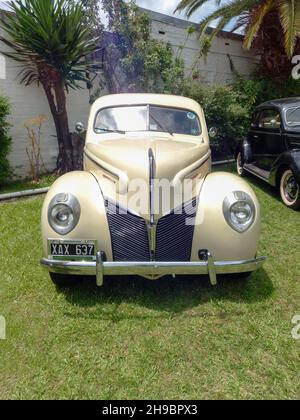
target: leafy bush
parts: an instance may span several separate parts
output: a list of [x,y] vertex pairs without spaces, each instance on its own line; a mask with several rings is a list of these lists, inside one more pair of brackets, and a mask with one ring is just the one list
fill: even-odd
[[203,107],[205,114],[208,128],[214,127],[218,130],[216,138],[212,140],[213,149],[222,151],[223,155],[231,155],[237,142],[245,135],[249,127],[251,116],[252,107],[251,102],[246,94],[237,90],[232,86],[221,85],[215,86],[189,85],[185,94],[198,102]]
[[291,97],[300,96],[300,80],[295,80],[291,78],[286,80],[281,81],[279,83],[270,79],[255,77],[250,80],[248,80],[241,76],[237,76],[233,87],[235,91],[242,95],[246,95],[250,104],[252,105],[252,108],[264,102],[271,100],[287,97]]
[[10,105],[7,98],[0,96],[0,186],[4,184],[4,182],[8,179],[12,172],[10,166],[7,156],[10,150],[11,142],[11,138],[9,135],[9,131],[10,125],[7,120],[8,116],[10,112]]

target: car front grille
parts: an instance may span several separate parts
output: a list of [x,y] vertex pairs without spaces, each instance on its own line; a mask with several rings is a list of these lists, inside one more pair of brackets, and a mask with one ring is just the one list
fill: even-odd
[[148,232],[146,223],[144,219],[120,208],[115,204],[107,200],[106,205],[107,214],[111,236],[114,261],[120,262],[125,261],[135,261],[139,262],[146,261],[150,261],[150,254]]
[[[110,201],[106,199],[106,209],[111,236],[114,261],[120,262],[123,261],[150,261],[151,257],[147,224],[144,219],[130,212],[122,209]],[[192,245],[194,233],[194,221],[196,216],[197,206],[197,200],[196,198],[179,209],[163,217],[158,221],[156,235],[156,247],[155,260],[164,262],[183,261],[190,261]]]
[[181,211],[174,211],[160,219],[157,226],[156,241],[156,261],[166,262],[183,261],[181,262],[190,261],[192,245],[194,233],[194,225],[197,207],[197,199],[195,199],[179,209]]

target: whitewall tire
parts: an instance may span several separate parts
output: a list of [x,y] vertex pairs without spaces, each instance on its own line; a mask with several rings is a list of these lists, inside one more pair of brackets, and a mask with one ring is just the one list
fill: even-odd
[[286,206],[294,210],[300,210],[300,185],[297,181],[292,170],[288,169],[282,174],[280,182],[280,192],[282,200]]

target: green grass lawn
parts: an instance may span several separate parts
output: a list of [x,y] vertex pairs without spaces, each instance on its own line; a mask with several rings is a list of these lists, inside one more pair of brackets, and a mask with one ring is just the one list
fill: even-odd
[[108,279],[103,288],[97,288],[93,282],[79,283],[68,289],[57,290],[38,263],[42,254],[40,240],[40,214],[43,197],[34,198],[0,205],[1,240],[0,245],[0,315],[5,316],[7,323],[7,340],[0,341],[1,360],[0,369],[0,399],[4,398],[141,399],[210,399],[270,399],[295,399],[300,397],[300,342],[291,339],[292,316],[300,313],[300,214],[286,209],[273,190],[259,181],[250,178],[262,204],[263,214],[263,230],[259,253],[269,257],[264,269],[252,275],[248,281],[221,280],[216,288],[212,288],[207,278],[166,278],[154,283],[138,278]]
[[28,190],[43,188],[49,187],[55,180],[58,177],[54,175],[43,175],[38,183],[34,183],[30,180],[20,180],[11,182],[5,185],[0,188],[0,194],[10,193]]

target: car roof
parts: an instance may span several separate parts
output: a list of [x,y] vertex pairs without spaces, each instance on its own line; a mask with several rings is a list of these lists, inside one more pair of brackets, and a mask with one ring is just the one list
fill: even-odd
[[288,98],[285,98],[268,101],[260,105],[255,109],[258,110],[259,110],[263,108],[274,107],[284,110],[289,108],[293,106],[300,106],[300,97],[292,97]]
[[179,96],[160,94],[151,94],[129,93],[128,94],[124,93],[125,94],[116,94],[104,96],[97,99],[93,105],[93,109],[98,109],[115,106],[138,105],[143,105],[143,104],[169,107],[180,108],[190,110],[195,112],[199,114],[202,110],[201,106],[195,101],[189,98]]

